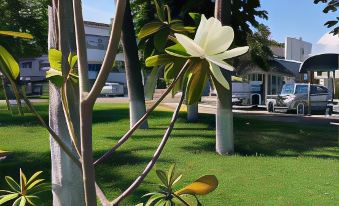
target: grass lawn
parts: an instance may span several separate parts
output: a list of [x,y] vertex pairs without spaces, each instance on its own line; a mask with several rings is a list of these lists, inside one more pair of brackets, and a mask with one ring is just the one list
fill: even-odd
[[[339,150],[337,129],[329,125],[312,125],[272,122],[239,116],[234,118],[236,156],[220,156],[215,154],[214,149],[215,136],[213,115],[199,115],[202,121],[198,123],[186,123],[185,118],[185,113],[182,113],[177,123],[169,141],[156,167],[167,169],[171,163],[176,162],[178,170],[184,175],[179,186],[187,184],[205,174],[215,174],[219,180],[219,186],[217,190],[205,197],[200,198],[204,205],[220,206],[227,205],[339,205]],[[45,178],[50,179],[50,165],[49,142],[46,131],[37,124],[34,118],[27,114],[24,118],[11,117],[10,113],[4,110],[0,110],[0,149],[14,152],[11,158],[0,163],[0,188],[4,189],[4,175],[17,176],[20,166],[28,176],[39,170],[45,171]],[[96,172],[98,181],[108,196],[113,198],[126,188],[142,170],[151,157],[163,134],[171,117],[171,112],[163,108],[155,112],[149,122],[150,130],[139,130],[115,155],[111,160],[97,167]],[[93,133],[95,156],[98,157],[102,154],[122,136],[129,126],[128,113],[128,106],[123,104],[98,104],[95,108]],[[154,185],[157,181],[154,169],[134,194],[124,201],[122,205],[133,205],[139,202],[141,195],[158,188]],[[47,120],[47,105],[39,105],[38,108]],[[51,205],[51,194],[46,194],[44,198],[47,205]]]

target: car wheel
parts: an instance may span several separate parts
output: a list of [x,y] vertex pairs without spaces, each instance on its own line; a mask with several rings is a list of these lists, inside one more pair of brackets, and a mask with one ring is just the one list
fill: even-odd
[[269,102],[267,107],[267,111],[270,112],[274,112],[274,107],[273,102]]

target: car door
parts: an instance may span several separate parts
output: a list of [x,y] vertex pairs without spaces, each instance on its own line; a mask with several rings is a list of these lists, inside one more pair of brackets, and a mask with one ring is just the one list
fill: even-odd
[[327,88],[321,86],[311,85],[311,100],[312,108],[317,109],[325,109],[327,105],[329,97],[329,92]]

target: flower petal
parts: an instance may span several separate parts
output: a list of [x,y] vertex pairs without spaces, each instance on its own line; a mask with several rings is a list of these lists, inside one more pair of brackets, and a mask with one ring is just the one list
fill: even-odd
[[229,84],[225,78],[224,77],[220,70],[220,68],[215,64],[210,62],[210,68],[209,66],[212,76],[213,74],[213,76],[224,88],[229,90],[230,88]]
[[206,36],[207,32],[206,27],[207,20],[204,14],[202,14],[201,17],[200,23],[196,32],[196,34],[194,40],[198,45],[202,45],[200,43],[205,41]]
[[187,53],[194,57],[199,57],[204,56],[204,50],[197,44],[191,39],[185,35],[179,34],[176,33],[175,35],[178,41],[185,49]]
[[213,25],[215,25],[213,29],[210,29],[210,34],[207,39],[206,44],[203,48],[204,48],[206,54],[211,55],[217,54],[225,51],[229,48],[233,41],[234,37],[234,32],[232,28],[233,27],[225,26],[220,26],[216,23]]
[[232,66],[225,62],[221,59],[217,58],[214,56],[206,56],[206,58],[208,61],[213,63],[214,64],[218,65],[218,66],[230,71],[232,71],[235,69]]
[[224,52],[220,54],[219,54],[212,56],[218,59],[228,59],[238,56],[245,54],[249,49],[248,45],[243,47],[238,47]]

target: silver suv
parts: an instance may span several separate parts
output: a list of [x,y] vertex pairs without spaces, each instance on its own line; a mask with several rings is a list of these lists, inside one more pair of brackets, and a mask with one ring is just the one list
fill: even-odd
[[[301,114],[305,114],[307,110],[308,94],[308,84],[302,83],[297,83],[293,84],[287,84],[283,85],[281,93],[278,95],[268,95],[266,103],[267,109],[270,112],[281,111],[283,112],[296,111]],[[310,89],[311,111],[326,111],[329,103],[332,98],[332,95],[326,87],[319,85],[311,84]]]

